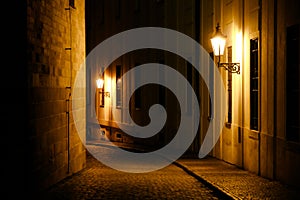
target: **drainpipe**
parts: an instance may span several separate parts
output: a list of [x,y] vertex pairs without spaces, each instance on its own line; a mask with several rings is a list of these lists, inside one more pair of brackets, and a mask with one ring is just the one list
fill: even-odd
[[71,91],[70,93],[71,87],[67,87],[65,88],[70,91],[68,91],[68,96],[66,100],[67,112],[66,110],[67,118],[67,155],[68,161],[67,174],[71,173],[70,172],[70,109],[69,105],[70,107],[70,103]]
[[65,8],[66,11],[69,11],[69,28],[70,46],[64,49],[69,52],[70,66],[69,71],[70,69],[70,79],[69,86],[66,87],[67,93],[66,105],[67,125],[67,158],[68,160],[67,165],[68,163],[67,170],[67,174],[71,173],[70,172],[70,107],[72,83],[72,71],[73,67],[72,58],[72,17],[71,19],[72,10],[71,8],[75,9],[74,5],[74,1],[70,0],[69,1],[69,7]]

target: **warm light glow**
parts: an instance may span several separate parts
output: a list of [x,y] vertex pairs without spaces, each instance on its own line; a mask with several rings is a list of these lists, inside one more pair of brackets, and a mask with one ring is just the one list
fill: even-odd
[[105,81],[106,79],[105,83],[105,87],[106,91],[111,93],[111,86],[112,88],[111,84],[112,80],[111,80],[110,76],[106,76]]
[[225,46],[226,40],[225,40],[222,38],[216,37],[218,38],[214,37],[216,38],[212,38],[211,41],[215,57],[216,56],[223,55],[224,53]]
[[102,89],[104,84],[104,80],[101,78],[99,78],[96,80],[97,88]]
[[118,80],[117,78],[117,83],[120,84],[121,82],[121,78],[119,78]]
[[222,34],[221,29],[220,31],[220,27],[218,24],[216,28],[216,32],[215,34],[211,39],[211,41],[215,57],[216,56],[223,55],[224,53],[225,46],[226,42],[226,36]]
[[236,58],[237,62],[241,62],[242,54],[242,33],[240,32],[236,34]]

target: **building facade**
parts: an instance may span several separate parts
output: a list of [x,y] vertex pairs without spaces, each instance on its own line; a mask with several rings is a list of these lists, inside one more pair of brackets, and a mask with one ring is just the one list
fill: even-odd
[[218,22],[221,26],[223,33],[228,36],[224,55],[220,57],[222,62],[237,62],[241,64],[241,74],[231,74],[223,68],[220,68],[226,90],[226,108],[227,112],[226,121],[220,139],[211,154],[216,157],[267,178],[279,180],[285,183],[299,186],[299,174],[298,170],[300,162],[299,157],[299,39],[299,24],[300,16],[296,9],[300,4],[295,1],[258,1],[218,0],[214,1],[202,1],[201,22],[202,38],[201,43],[208,51],[213,52],[208,42]]

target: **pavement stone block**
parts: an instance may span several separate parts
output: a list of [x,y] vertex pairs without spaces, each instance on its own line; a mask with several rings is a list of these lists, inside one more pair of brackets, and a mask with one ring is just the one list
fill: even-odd
[[218,159],[211,157],[206,157],[208,158],[201,159],[183,158],[176,161],[178,165],[187,171],[189,171],[193,176],[197,177],[208,184],[226,194],[233,199],[300,199],[300,193],[299,189],[289,186],[283,184],[277,181],[267,179],[237,167],[237,166],[230,164]]

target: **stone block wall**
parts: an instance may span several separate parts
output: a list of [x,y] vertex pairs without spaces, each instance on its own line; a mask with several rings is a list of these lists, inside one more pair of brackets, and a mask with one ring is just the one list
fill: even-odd
[[[85,167],[85,149],[78,135],[72,116],[72,91],[75,78],[78,71],[84,61],[85,55],[85,0],[79,0],[75,1],[75,7],[69,7],[69,0],[27,0],[27,58],[28,72],[27,76],[28,84],[28,99],[29,129],[27,145],[28,145],[28,177],[30,190],[36,191],[44,189],[70,175],[79,171]],[[85,118],[84,113],[81,118],[84,124]]]

